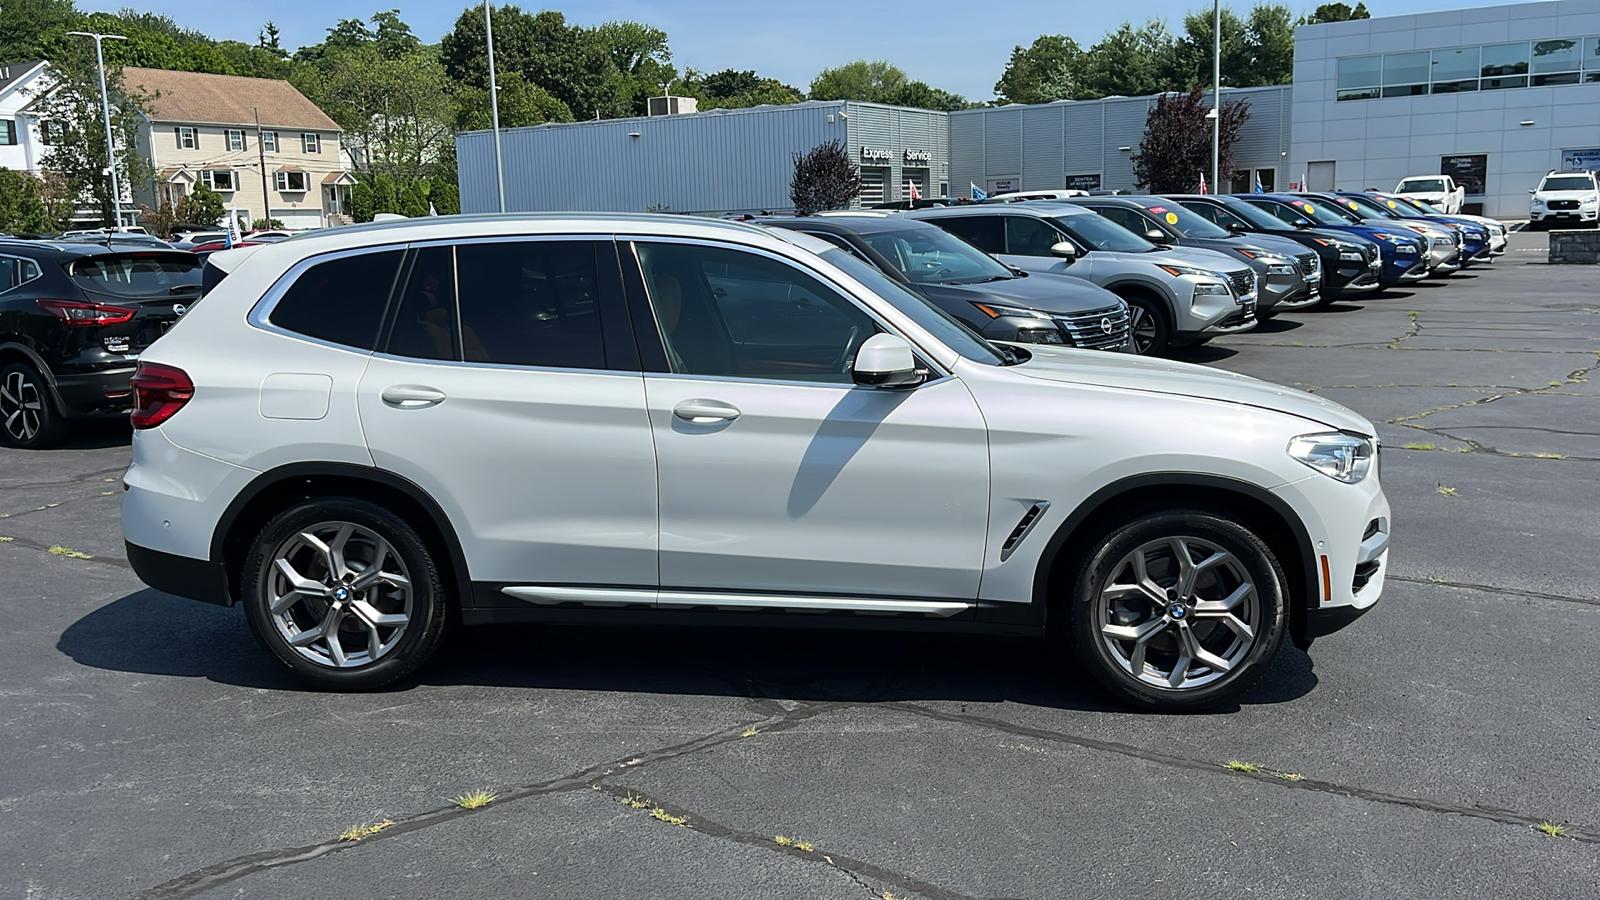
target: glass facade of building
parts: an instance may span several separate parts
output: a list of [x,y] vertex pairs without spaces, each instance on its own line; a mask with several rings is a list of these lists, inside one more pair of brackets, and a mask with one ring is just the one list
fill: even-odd
[[1338,60],[1336,97],[1339,101],[1582,83],[1600,83],[1600,35],[1493,44],[1426,51],[1415,51],[1342,58]]

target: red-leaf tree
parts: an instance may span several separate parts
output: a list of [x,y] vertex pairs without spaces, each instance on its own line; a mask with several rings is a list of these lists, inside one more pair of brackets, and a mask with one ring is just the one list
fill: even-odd
[[[1137,154],[1132,157],[1137,187],[1155,194],[1193,192],[1198,190],[1201,175],[1211,171],[1212,123],[1206,116],[1210,108],[1200,87],[1195,86],[1186,94],[1166,94],[1159,96],[1148,114],[1146,129]],[[1222,179],[1231,179],[1235,170],[1232,148],[1250,114],[1246,101],[1227,101],[1222,104],[1219,152],[1219,172]]]
[[795,168],[791,183],[791,198],[797,215],[804,216],[826,210],[843,208],[860,194],[862,186],[860,173],[840,140],[833,140],[817,146],[804,154],[794,153]]

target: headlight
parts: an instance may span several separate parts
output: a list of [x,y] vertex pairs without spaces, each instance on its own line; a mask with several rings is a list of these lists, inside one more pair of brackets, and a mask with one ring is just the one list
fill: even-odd
[[1583,207],[1592,207],[1600,205],[1600,199],[1594,198],[1588,198],[1582,200],[1579,204]]
[[1545,201],[1542,199],[1537,197],[1532,200],[1531,204],[1533,208],[1543,208],[1545,205]]
[[1297,270],[1294,265],[1286,263],[1273,263],[1268,266],[1269,274],[1278,275],[1293,275],[1297,274]]
[[1033,318],[1049,320],[1053,318],[1047,313],[1031,309],[1010,307],[972,301],[975,307],[991,318],[998,318],[1003,316]]
[[1202,282],[1195,285],[1194,294],[1198,296],[1230,296],[1233,294],[1228,284],[1212,282]]
[[1184,265],[1164,264],[1158,264],[1159,268],[1176,277],[1187,276],[1215,278],[1221,278],[1220,274],[1212,271]]
[[1340,432],[1300,435],[1289,442],[1287,451],[1290,456],[1311,468],[1342,482],[1353,484],[1365,478],[1370,471],[1376,448],[1373,439]]

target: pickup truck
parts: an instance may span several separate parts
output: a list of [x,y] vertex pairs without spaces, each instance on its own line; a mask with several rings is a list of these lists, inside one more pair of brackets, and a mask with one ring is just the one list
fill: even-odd
[[1421,200],[1437,208],[1446,214],[1453,215],[1461,212],[1465,194],[1465,188],[1455,182],[1451,175],[1428,175],[1426,176],[1408,176],[1399,182],[1393,193]]

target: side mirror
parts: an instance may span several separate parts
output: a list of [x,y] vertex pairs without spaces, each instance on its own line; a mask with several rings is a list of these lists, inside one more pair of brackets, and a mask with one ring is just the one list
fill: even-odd
[[1166,243],[1168,239],[1166,234],[1155,228],[1151,228],[1146,231],[1145,236],[1148,241],[1159,244]]
[[1294,227],[1302,229],[1307,229],[1315,227],[1315,223],[1308,219],[1300,219],[1294,222]]
[[1070,261],[1076,259],[1078,252],[1076,246],[1068,241],[1062,241],[1052,245],[1050,251],[1052,256]]
[[879,333],[867,339],[858,349],[852,369],[853,382],[860,385],[882,388],[900,387],[915,383],[919,377],[916,371],[914,354],[909,343],[899,336],[886,333]]
[[1531,189],[1527,192],[1531,195],[1536,193],[1536,190],[1532,189]]

